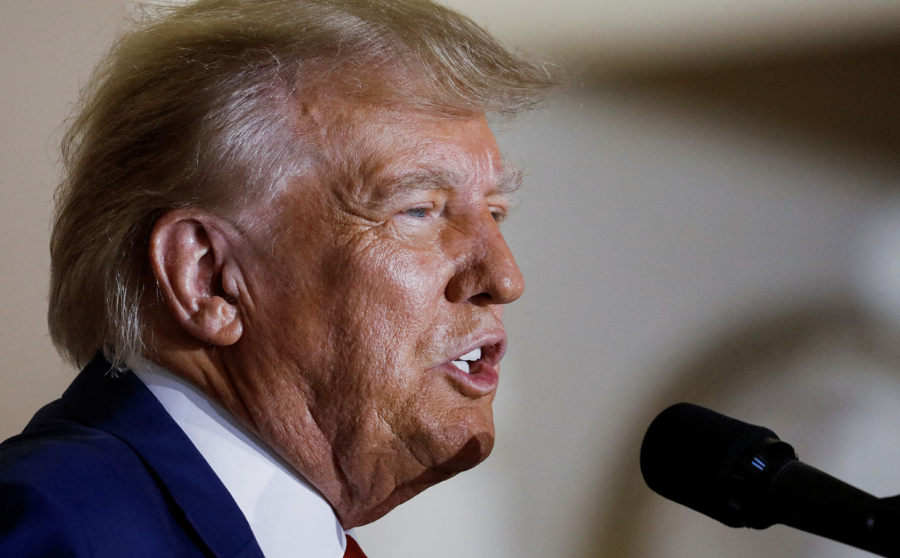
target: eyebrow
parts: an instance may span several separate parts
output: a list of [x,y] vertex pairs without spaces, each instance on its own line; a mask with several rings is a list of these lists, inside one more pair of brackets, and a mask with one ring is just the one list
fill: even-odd
[[[443,168],[426,168],[406,173],[386,179],[374,189],[376,193],[370,203],[376,204],[393,197],[402,191],[429,190],[450,190],[466,182],[468,177],[464,174]],[[517,194],[521,188],[523,175],[522,171],[505,159],[502,162],[502,169],[496,186],[489,191],[488,195],[499,193],[508,196],[514,204],[517,200]]]
[[503,168],[497,191],[507,194],[514,197],[518,194],[521,188],[523,179],[523,171],[505,159],[502,160]]

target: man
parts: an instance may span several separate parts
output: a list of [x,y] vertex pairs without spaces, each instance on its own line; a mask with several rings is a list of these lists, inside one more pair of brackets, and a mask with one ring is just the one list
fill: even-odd
[[523,279],[497,227],[511,206],[520,175],[501,158],[484,116],[510,115],[536,104],[554,83],[546,70],[505,50],[465,17],[426,0],[202,0],[179,7],[147,9],[95,73],[62,149],[68,172],[60,190],[51,246],[50,332],[62,355],[84,369],[63,397],[40,411],[22,434],[0,445],[0,556],[349,556],[360,551],[344,531],[375,520],[421,491],[481,462],[493,448],[492,402],[507,341],[501,322],[502,307],[522,295]]

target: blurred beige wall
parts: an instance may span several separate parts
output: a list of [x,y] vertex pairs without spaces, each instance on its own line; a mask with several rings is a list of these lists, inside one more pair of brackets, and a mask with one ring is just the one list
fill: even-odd
[[57,397],[74,376],[74,372],[63,365],[49,342],[45,320],[49,262],[48,244],[53,192],[59,176],[58,147],[63,122],[76,98],[79,85],[87,80],[93,63],[106,48],[120,22],[122,7],[121,0],[43,0],[31,1],[10,0],[0,2],[0,125],[0,180],[5,196],[0,208],[0,351],[0,435],[4,438],[20,431],[38,406]]
[[619,68],[626,64],[637,65],[737,58],[760,52],[777,52],[800,47],[864,42],[878,36],[895,34],[900,22],[900,5],[894,0],[692,0],[567,0],[560,2],[541,0],[449,0],[449,4],[472,16],[499,36],[522,48],[595,62],[605,67]]
[[[678,88],[610,85],[595,76],[575,79],[573,91],[518,123],[498,126],[502,148],[527,171],[524,203],[504,228],[527,279],[526,296],[505,314],[512,343],[496,405],[499,437],[494,454],[483,466],[426,492],[361,533],[370,558],[441,557],[592,557],[591,546],[617,490],[621,468],[631,460],[635,433],[654,403],[676,386],[685,363],[748,323],[812,307],[844,304],[856,296],[861,233],[880,208],[893,200],[900,180],[896,168],[868,159],[845,143],[815,140],[829,131],[792,128],[780,112],[773,118],[732,110],[716,96],[680,96]],[[2,266],[0,270],[0,437],[18,433],[35,410],[60,394],[76,372],[63,365],[49,344],[45,325],[48,225],[57,173],[59,129],[92,65],[113,36],[124,10],[122,0],[0,2],[0,37],[4,55],[0,64],[0,174],[7,197],[0,206]],[[657,67],[699,59],[745,59],[776,35],[792,49],[828,42],[847,46],[898,30],[898,2],[869,0],[852,3],[822,0],[699,2],[667,3],[659,1],[494,4],[457,2],[514,44],[578,58],[574,68]]]

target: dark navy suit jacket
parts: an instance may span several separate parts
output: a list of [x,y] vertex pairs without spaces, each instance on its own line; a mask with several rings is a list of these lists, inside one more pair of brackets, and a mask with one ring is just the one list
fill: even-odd
[[161,558],[192,557],[263,557],[249,525],[229,493],[197,450],[144,384],[130,372],[111,378],[108,364],[100,357],[84,369],[60,399],[42,408],[22,433],[0,444],[0,558],[34,557]]

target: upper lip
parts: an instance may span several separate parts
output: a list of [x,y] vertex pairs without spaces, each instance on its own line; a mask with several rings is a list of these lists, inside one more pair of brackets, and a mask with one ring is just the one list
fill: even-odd
[[478,361],[494,367],[499,363],[505,354],[507,347],[507,337],[504,330],[498,329],[468,336],[462,341],[456,345],[450,353],[454,356],[448,360],[451,361],[461,360],[461,357],[477,349],[481,349],[481,357]]

